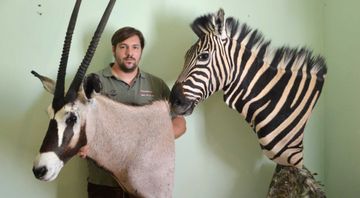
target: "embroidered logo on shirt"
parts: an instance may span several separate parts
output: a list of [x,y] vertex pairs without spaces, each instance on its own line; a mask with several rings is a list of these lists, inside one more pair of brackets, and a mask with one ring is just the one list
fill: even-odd
[[140,94],[139,92],[140,96],[146,96],[153,97],[154,95],[152,91],[148,90],[140,90]]

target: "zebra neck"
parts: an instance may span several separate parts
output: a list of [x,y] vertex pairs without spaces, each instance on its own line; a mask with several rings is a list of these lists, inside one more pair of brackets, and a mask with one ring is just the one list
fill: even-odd
[[[243,109],[246,99],[252,96],[251,90],[254,88],[255,83],[258,79],[265,71],[269,66],[268,64],[264,64],[263,55],[259,55],[258,53],[253,53],[249,50],[246,50],[245,46],[238,44],[237,49],[235,49],[237,58],[231,61],[233,65],[232,64],[232,69],[229,75],[231,76],[230,79],[224,87],[224,100],[227,105],[231,108],[237,111],[241,114],[246,118],[247,114]],[[250,119],[246,121],[250,123]]]
[[[236,110],[245,117],[245,119],[254,129],[257,133],[270,119],[277,123],[272,126],[277,126],[288,117],[294,117],[303,118],[302,124],[305,124],[320,94],[324,80],[324,73],[327,71],[321,60],[312,60],[302,54],[292,54],[287,51],[283,52],[283,49],[278,50],[273,57],[265,55],[265,60],[263,56],[240,49],[238,64],[233,71],[231,82],[224,87],[224,102],[231,108]],[[285,54],[291,54],[286,56]]]
[[[239,89],[238,91],[230,92],[226,92],[224,88],[224,92],[223,99],[225,103],[226,103],[228,107],[235,110],[239,113],[246,118],[247,116],[247,114],[243,111],[244,101],[241,96],[243,96],[246,91],[245,89]],[[251,120],[246,119],[247,122],[252,125],[251,122]],[[233,94],[237,94],[238,95],[233,95]]]

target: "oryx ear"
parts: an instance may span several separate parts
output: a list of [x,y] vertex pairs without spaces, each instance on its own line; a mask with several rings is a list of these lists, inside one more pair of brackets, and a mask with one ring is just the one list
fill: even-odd
[[45,88],[45,90],[52,94],[54,94],[55,88],[55,81],[45,76],[43,76],[32,70],[31,72],[35,77],[39,78],[42,83],[44,88]]
[[99,93],[100,92],[102,88],[102,84],[100,80],[98,75],[93,73],[91,73],[84,79],[83,83],[83,87],[85,94],[88,100],[89,99],[90,99],[94,91],[97,93]]

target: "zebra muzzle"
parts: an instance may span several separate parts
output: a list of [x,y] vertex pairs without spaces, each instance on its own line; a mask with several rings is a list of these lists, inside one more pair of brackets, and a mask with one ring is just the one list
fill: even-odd
[[185,95],[183,89],[183,84],[181,83],[176,83],[173,87],[171,91],[170,98],[171,109],[172,113],[176,114],[177,115],[190,115],[192,112],[195,106],[195,101],[188,99]]

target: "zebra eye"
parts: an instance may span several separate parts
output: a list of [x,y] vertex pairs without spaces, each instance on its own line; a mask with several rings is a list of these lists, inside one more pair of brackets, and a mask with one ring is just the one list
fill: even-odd
[[200,54],[199,53],[198,60],[201,61],[207,61],[209,57],[209,53],[208,52],[204,52]]
[[77,121],[77,117],[73,114],[71,114],[66,120],[66,124],[70,125],[75,123]]

